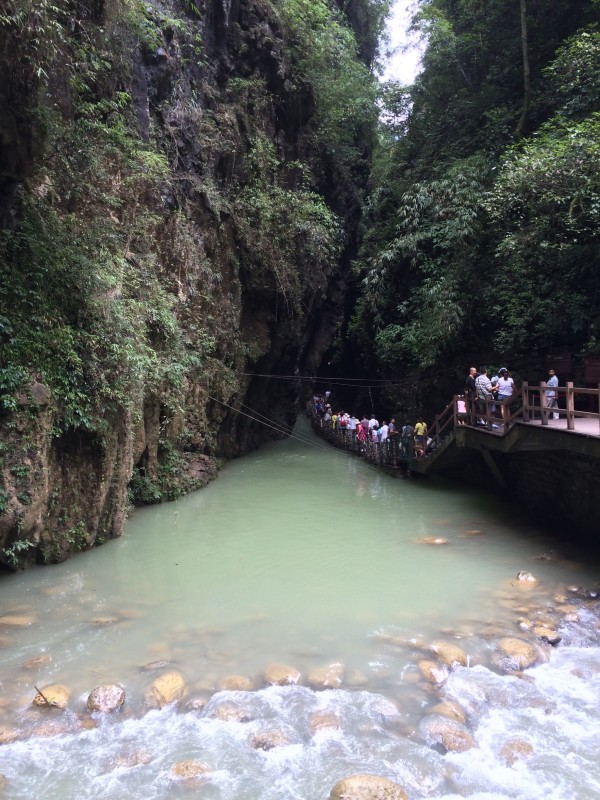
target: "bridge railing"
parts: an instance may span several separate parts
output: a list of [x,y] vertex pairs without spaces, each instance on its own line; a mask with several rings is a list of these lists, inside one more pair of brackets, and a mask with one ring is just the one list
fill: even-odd
[[[576,430],[575,420],[579,418],[598,419],[600,431],[600,384],[596,387],[575,387],[573,382],[568,382],[563,386],[549,387],[546,382],[542,382],[537,386],[530,386],[527,382],[523,382],[523,422],[529,422],[539,419],[542,425],[548,425],[553,414],[558,414],[559,419],[566,418],[567,430]],[[586,398],[587,409],[581,408],[577,401]],[[556,405],[552,406],[548,404],[551,399],[556,399]],[[590,403],[594,410],[590,410]]]

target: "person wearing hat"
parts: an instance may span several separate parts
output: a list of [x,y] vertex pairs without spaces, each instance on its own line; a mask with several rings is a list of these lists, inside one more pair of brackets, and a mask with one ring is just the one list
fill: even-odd
[[498,370],[498,380],[497,382],[498,398],[501,404],[502,418],[506,421],[510,400],[514,392],[514,381],[508,372],[507,368],[503,367]]

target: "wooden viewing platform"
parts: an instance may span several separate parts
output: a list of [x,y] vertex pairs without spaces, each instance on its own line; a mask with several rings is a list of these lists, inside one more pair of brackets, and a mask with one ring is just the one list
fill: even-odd
[[[493,458],[493,452],[567,451],[600,460],[600,388],[576,387],[571,383],[556,388],[548,387],[544,381],[535,386],[524,382],[522,388],[506,402],[487,400],[485,409],[470,407],[464,396],[456,395],[429,427],[427,448],[424,456],[417,457],[413,442],[403,442],[400,434],[382,443],[368,441],[360,444],[349,430],[324,427],[319,418],[313,418],[313,428],[322,436],[336,446],[355,454],[392,472],[427,474],[452,471],[453,465],[466,462],[476,450],[481,454],[498,484],[504,484]],[[547,392],[556,392],[559,406],[553,409],[546,407]],[[554,413],[558,414],[558,419],[553,418]]]

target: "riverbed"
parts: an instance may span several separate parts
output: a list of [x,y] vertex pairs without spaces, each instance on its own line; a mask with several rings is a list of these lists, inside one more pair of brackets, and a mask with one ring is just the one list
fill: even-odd
[[[399,782],[412,800],[439,798],[588,800],[600,796],[596,750],[600,732],[600,643],[597,563],[588,555],[549,539],[540,525],[506,500],[448,482],[395,478],[317,439],[302,419],[291,439],[271,444],[225,467],[212,485],[176,502],[134,511],[122,537],[62,564],[1,577],[1,616],[18,622],[1,625],[0,762],[5,798],[214,798],[220,800],[325,800],[337,779],[355,773],[373,773]],[[122,685],[128,697],[121,711],[108,715],[87,713],[86,700],[93,687],[107,683]],[[185,686],[180,702],[149,709],[147,689],[158,675],[171,671],[181,676]],[[457,704],[456,729],[474,745],[449,749],[435,732],[440,703]],[[510,636],[535,646],[536,664],[523,669],[508,663],[497,643]],[[37,689],[55,684],[69,689],[66,710],[30,707]],[[269,667],[285,664],[296,683],[270,687]],[[435,646],[458,646],[466,665],[442,663]],[[532,634],[532,626],[543,623],[562,639],[553,646]],[[203,775],[182,774],[177,764],[202,764]],[[439,679],[423,672],[424,660],[439,668]],[[531,580],[516,580],[519,572],[529,573]]]

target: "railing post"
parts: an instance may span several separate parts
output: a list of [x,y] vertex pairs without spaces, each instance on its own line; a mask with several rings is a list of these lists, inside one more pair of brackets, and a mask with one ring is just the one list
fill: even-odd
[[566,406],[567,426],[567,430],[574,430],[575,426],[574,419],[575,419],[574,408],[574,399],[573,382],[571,381],[566,383]]
[[545,381],[541,381],[540,384],[540,397],[541,419],[541,425],[548,425],[547,393],[547,385]]
[[[458,396],[454,394],[453,399],[453,427],[456,428],[458,424],[458,410],[457,406],[458,400]],[[465,403],[465,410],[466,408],[466,401]],[[465,402],[467,399],[465,396]]]
[[527,423],[529,420],[529,389],[527,381],[523,381],[522,386],[522,405],[523,421]]

